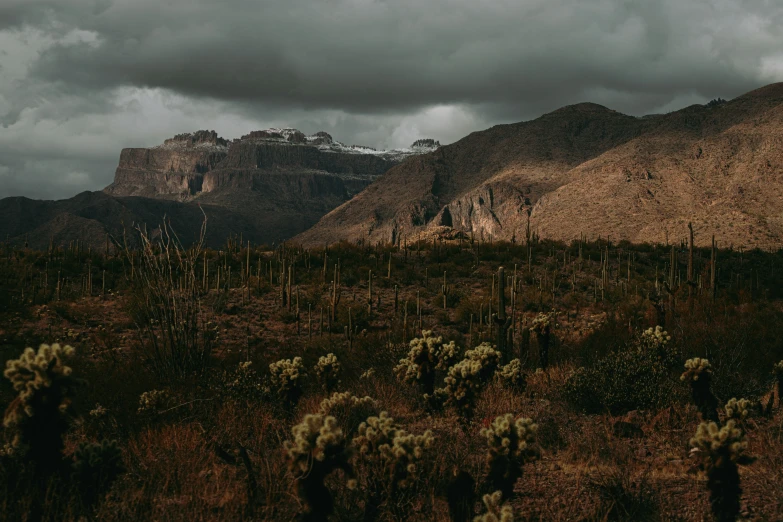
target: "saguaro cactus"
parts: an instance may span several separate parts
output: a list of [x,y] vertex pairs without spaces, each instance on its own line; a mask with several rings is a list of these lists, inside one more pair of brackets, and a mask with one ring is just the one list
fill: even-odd
[[506,316],[505,285],[505,272],[504,267],[498,267],[498,285],[497,289],[498,299],[498,311],[494,319],[497,326],[497,349],[500,353],[503,361],[508,360],[508,355],[506,346],[507,344],[508,330],[511,324],[511,318]]

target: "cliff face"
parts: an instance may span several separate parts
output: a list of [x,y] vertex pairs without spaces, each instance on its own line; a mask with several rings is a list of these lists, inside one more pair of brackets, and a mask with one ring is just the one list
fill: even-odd
[[568,106],[531,121],[499,126],[472,134],[437,151],[395,166],[360,194],[323,217],[316,226],[294,239],[308,246],[343,240],[395,241],[402,237],[415,238],[460,231],[477,237],[522,240],[530,214],[531,229],[542,237],[571,241],[583,235],[643,242],[677,241],[687,236],[687,222],[693,222],[697,244],[709,244],[713,233],[721,245],[772,248],[783,247],[783,137],[783,84],[773,84],[724,103],[692,106],[669,114],[642,118],[630,117],[594,104]]
[[258,228],[254,240],[269,242],[286,239],[308,228],[326,213],[362,190],[378,177],[405,158],[437,149],[439,143],[429,140],[418,141],[409,149],[390,151],[377,151],[366,147],[348,146],[334,140],[329,134],[321,132],[309,137],[293,129],[271,129],[264,131],[255,131],[231,142],[218,137],[214,131],[199,131],[195,133],[178,135],[159,146],[147,149],[123,149],[114,182],[103,191],[113,196],[135,196],[219,205],[246,216]]

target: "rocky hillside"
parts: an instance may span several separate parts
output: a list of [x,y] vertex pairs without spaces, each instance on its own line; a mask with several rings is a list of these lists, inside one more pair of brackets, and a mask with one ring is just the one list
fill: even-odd
[[541,236],[569,241],[582,235],[643,242],[677,241],[687,235],[687,222],[693,222],[698,244],[708,244],[713,233],[721,245],[770,248],[783,246],[783,84],[773,84],[727,102],[692,106],[670,114],[636,118],[590,103],[568,106],[531,121],[494,127],[472,134],[455,143],[397,165],[360,194],[323,217],[316,226],[294,239],[304,244],[321,244],[342,240],[396,241],[400,239],[460,232],[486,238],[523,239],[529,215],[532,230]]
[[349,199],[389,169],[409,157],[436,150],[439,144],[431,140],[419,140],[408,149],[380,151],[366,147],[344,145],[322,131],[309,137],[294,129],[270,129],[263,131],[256,131],[230,142],[209,131],[178,135],[158,146],[150,148],[123,149],[114,182],[103,191],[111,196],[137,196],[219,206],[242,215],[251,223],[255,231],[250,236],[254,241],[271,242],[289,238],[313,225],[320,217]]

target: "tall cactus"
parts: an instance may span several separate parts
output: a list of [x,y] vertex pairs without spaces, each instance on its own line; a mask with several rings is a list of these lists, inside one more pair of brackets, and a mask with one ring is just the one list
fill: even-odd
[[505,272],[504,267],[498,267],[498,285],[497,289],[498,299],[498,311],[494,318],[494,320],[497,325],[497,349],[501,354],[503,361],[508,360],[507,346],[508,330],[511,324],[511,318],[506,316],[505,287]]

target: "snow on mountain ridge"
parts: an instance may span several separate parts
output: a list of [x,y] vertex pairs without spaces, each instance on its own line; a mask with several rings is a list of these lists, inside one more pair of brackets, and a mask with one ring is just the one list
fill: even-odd
[[214,131],[198,131],[194,133],[186,133],[177,135],[173,138],[165,140],[163,144],[152,147],[154,149],[176,150],[187,149],[195,149],[213,152],[226,152],[231,143],[250,142],[270,142],[281,145],[296,146],[308,146],[315,147],[324,152],[355,154],[370,154],[393,160],[401,160],[410,156],[432,152],[440,146],[439,142],[432,139],[420,139],[414,142],[410,147],[395,149],[376,149],[372,147],[359,145],[347,145],[334,139],[328,133],[321,131],[309,136],[294,128],[273,128],[263,130],[253,131],[246,135],[229,141],[219,137]]

